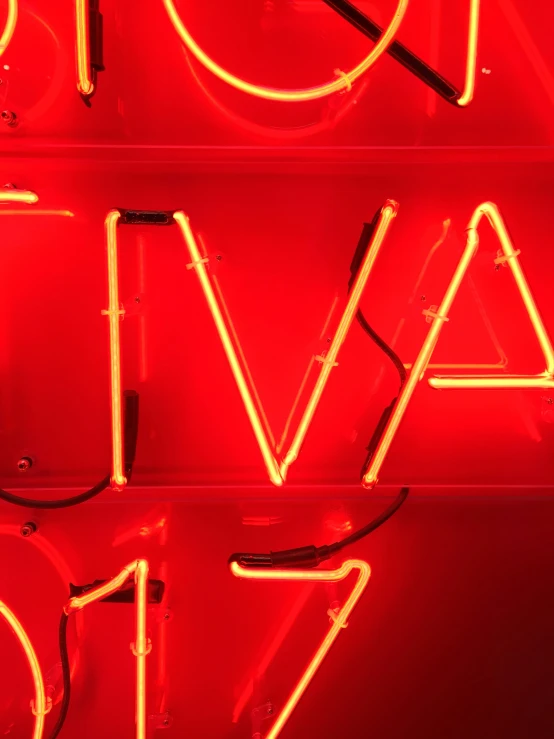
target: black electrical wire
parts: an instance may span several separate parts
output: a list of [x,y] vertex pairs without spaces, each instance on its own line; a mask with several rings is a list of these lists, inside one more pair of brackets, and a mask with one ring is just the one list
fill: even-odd
[[[379,336],[366,319],[362,311],[358,309],[356,315],[357,320],[364,331],[371,339],[385,354],[395,366],[399,376],[399,393],[401,392],[407,377],[406,370],[400,358],[392,348]],[[370,223],[365,223],[350,266],[351,273],[348,284],[348,293],[351,290],[380,218],[381,210],[378,210]],[[383,411],[366,449],[368,453],[361,469],[361,477],[363,478],[392,413],[397,401],[398,394]]]
[[[405,46],[396,40],[391,43],[386,52],[397,61],[449,103],[457,106],[457,102],[462,93],[441,75]],[[355,28],[373,41],[378,41],[384,29],[368,17],[358,8],[346,0],[323,0],[328,6]]]
[[63,684],[63,694],[60,709],[56,723],[48,739],[56,739],[64,725],[69,709],[71,693],[71,673],[67,643],[67,633],[68,615],[63,611],[60,621],[59,628],[59,649],[62,668]]
[[409,494],[409,487],[403,487],[392,504],[368,524],[344,539],[331,544],[318,547],[311,545],[287,550],[283,550],[267,554],[247,553],[236,553],[230,557],[229,562],[238,562],[241,566],[261,568],[313,568],[330,558],[348,546],[355,543],[372,533],[394,515],[404,502]]
[[[108,475],[87,491],[74,496],[63,499],[51,500],[44,500],[32,499],[16,495],[0,488],[0,500],[22,507],[40,509],[56,509],[65,508],[81,504],[98,495],[110,485],[110,475]],[[134,391],[125,391],[123,396],[125,425],[124,432],[124,454],[126,477],[130,479],[134,462],[138,430],[138,394]]]

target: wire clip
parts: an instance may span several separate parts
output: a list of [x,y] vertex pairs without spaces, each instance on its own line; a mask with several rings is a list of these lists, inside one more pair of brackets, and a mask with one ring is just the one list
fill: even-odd
[[433,305],[428,309],[422,310],[422,315],[426,316],[426,322],[429,323],[436,319],[447,322],[449,321],[449,318],[441,315],[437,313],[438,307],[439,306]]
[[117,315],[121,316],[122,320],[126,312],[122,305],[121,308],[117,310],[103,309],[101,311],[101,315],[104,316],[108,316]]
[[321,354],[314,356],[314,359],[322,364],[326,364],[331,366],[334,367],[339,366],[339,363],[337,362],[330,361],[325,355]]
[[[340,608],[338,611],[332,608],[327,609],[327,615],[329,616],[330,620],[334,622],[334,623],[338,623],[340,619],[339,620],[340,614]],[[343,622],[345,623],[340,623],[340,628],[344,629],[348,627],[348,622]]]
[[520,255],[521,251],[520,249],[515,250],[514,252],[508,255],[504,254],[504,253],[500,248],[497,252],[497,257],[494,261],[494,264],[506,266],[506,263],[509,259],[516,258]]
[[191,270],[197,268],[198,265],[203,264],[207,264],[209,261],[209,257],[205,257],[200,259],[187,264],[186,263],[186,268],[187,270]]
[[342,93],[346,92],[350,92],[352,89],[352,83],[349,77],[346,73],[338,68],[334,70],[334,74],[339,77],[345,80],[345,88],[341,91]]
[[35,701],[33,700],[30,701],[30,705],[32,713],[35,717],[47,715],[52,709],[53,703],[51,697],[47,696],[46,695],[45,708],[44,712],[40,713],[36,711],[35,706]]
[[144,652],[139,652],[136,648],[136,642],[131,642],[130,647],[132,652],[135,657],[145,657],[149,655],[152,650],[152,643],[151,639],[147,638],[146,641],[146,648]]

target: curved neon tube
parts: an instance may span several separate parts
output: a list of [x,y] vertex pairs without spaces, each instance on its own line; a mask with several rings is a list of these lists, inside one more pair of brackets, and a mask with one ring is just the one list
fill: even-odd
[[149,568],[148,561],[139,558],[123,568],[119,574],[105,583],[81,595],[69,599],[64,608],[64,612],[69,615],[96,601],[101,600],[120,589],[127,581],[129,577],[134,576],[136,589],[135,600],[136,622],[136,638],[131,650],[136,658],[136,739],[146,739],[146,658],[152,649],[147,637],[146,624],[146,619],[148,599],[147,595]]
[[4,602],[0,601],[0,615],[4,618],[15,634],[24,652],[32,674],[35,692],[35,698],[33,706],[33,712],[35,716],[35,720],[33,734],[33,739],[42,739],[44,728],[45,715],[49,709],[45,694],[43,677],[35,651],[29,638],[25,630],[20,622],[15,615]]
[[433,388],[537,388],[554,387],[554,350],[521,267],[504,222],[495,204],[486,201],[476,209],[468,225],[466,246],[439,308],[432,320],[431,327],[390,417],[384,432],[362,480],[363,487],[372,488],[377,484],[380,470],[416,387],[427,368],[442,329],[461,284],[479,245],[477,226],[485,215],[499,238],[504,257],[512,272],[546,361],[546,371],[536,376],[501,375],[453,377],[434,377],[428,381]]
[[353,571],[358,570],[358,576],[352,592],[338,613],[332,615],[330,628],[280,712],[265,739],[277,739],[283,728],[299,702],[341,631],[346,625],[353,610],[367,586],[371,573],[370,566],[363,560],[347,560],[341,567],[335,570],[291,570],[246,568],[235,562],[231,563],[230,568],[233,575],[241,579],[313,582],[338,582],[343,580]]
[[35,192],[28,190],[27,190],[8,187],[0,189],[0,203],[15,203],[34,204],[38,202],[39,198]]
[[475,87],[477,58],[478,37],[479,33],[480,5],[480,0],[470,0],[470,11],[467,49],[465,82],[463,91],[460,97],[456,100],[456,104],[460,107],[466,107],[473,99]]
[[186,215],[179,210],[172,215],[180,228],[215,324],[271,481],[277,487],[284,483],[288,468],[296,459],[306,436],[328,380],[358,307],[365,286],[373,268],[375,260],[398,209],[398,203],[389,199],[384,205],[376,228],[355,281],[339,324],[325,357],[321,357],[321,366],[318,377],[290,447],[281,463],[276,457],[272,435],[267,426],[264,413],[233,328],[222,304],[222,296],[218,297],[218,291],[214,279],[209,272]]
[[369,55],[351,71],[340,75],[330,82],[313,87],[302,89],[279,89],[257,85],[243,80],[229,72],[219,65],[204,52],[191,36],[181,19],[173,0],[163,0],[167,12],[170,20],[185,46],[195,57],[202,64],[217,77],[231,86],[248,94],[265,99],[288,102],[295,102],[313,100],[350,88],[353,82],[366,72],[379,59],[393,41],[408,8],[409,0],[398,0],[398,5],[390,24],[381,36]]
[[112,449],[112,487],[116,490],[122,490],[127,482],[125,474],[123,456],[122,405],[121,378],[121,358],[119,321],[124,313],[119,302],[117,240],[116,230],[120,214],[118,210],[111,210],[105,220],[105,228],[107,247],[108,284],[108,310],[102,312],[109,317],[110,355],[111,405]]
[[89,5],[88,0],[75,0],[76,43],[77,84],[77,88],[80,93],[87,96],[91,96],[94,90],[94,86],[91,75],[90,66],[89,29]]
[[0,38],[0,57],[3,55],[10,43],[17,24],[18,12],[18,0],[8,0],[8,13],[5,26]]

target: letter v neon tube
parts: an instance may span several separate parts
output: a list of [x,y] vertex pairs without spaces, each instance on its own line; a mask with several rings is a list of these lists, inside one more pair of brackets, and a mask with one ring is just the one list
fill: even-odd
[[468,225],[466,246],[439,308],[432,318],[431,328],[401,392],[378,445],[362,480],[364,487],[372,488],[377,484],[379,473],[417,384],[421,380],[430,360],[444,324],[448,319],[448,314],[470,264],[477,251],[479,244],[477,228],[484,215],[488,218],[501,243],[503,255],[502,260],[507,262],[513,274],[545,358],[547,367],[545,372],[537,376],[500,375],[454,377],[437,377],[429,379],[429,384],[436,388],[456,387],[477,388],[543,388],[554,387],[554,350],[519,262],[504,222],[495,204],[488,202],[480,205],[474,212]]
[[151,650],[151,645],[147,637],[146,624],[146,619],[148,596],[147,590],[148,586],[149,566],[147,561],[139,558],[123,568],[119,574],[107,582],[81,595],[69,599],[64,608],[64,612],[68,615],[82,609],[92,603],[107,597],[121,588],[131,576],[134,576],[135,584],[136,636],[135,642],[131,646],[136,661],[136,739],[146,739],[146,658]]
[[264,739],[277,739],[286,723],[290,717],[340,633],[348,624],[348,619],[363,593],[368,583],[371,573],[370,567],[365,561],[352,559],[345,562],[340,568],[333,570],[262,569],[242,567],[238,562],[231,562],[230,567],[232,574],[239,578],[268,581],[325,582],[338,582],[343,580],[352,572],[357,570],[358,576],[352,592],[341,609],[336,613],[331,613],[331,625],[327,633],[286,702],[267,735]]
[[249,379],[249,372],[242,367],[241,352],[233,338],[234,331],[228,324],[205,260],[195,238],[186,215],[181,211],[174,213],[174,218],[181,230],[193,265],[197,274],[216,327],[262,455],[271,482],[280,487],[285,479],[288,467],[295,461],[307,433],[329,377],[357,310],[362,294],[388,230],[399,206],[395,201],[387,200],[383,207],[370,244],[358,273],[340,322],[320,369],[319,375],[290,447],[282,464],[275,456],[271,437],[263,421],[265,415],[261,409],[257,394]]

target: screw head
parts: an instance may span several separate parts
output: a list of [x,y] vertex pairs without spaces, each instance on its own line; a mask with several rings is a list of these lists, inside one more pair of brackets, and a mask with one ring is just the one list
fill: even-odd
[[33,535],[37,531],[38,527],[35,522],[25,522],[21,527],[20,532],[22,537],[27,538]]
[[17,463],[18,470],[22,472],[24,472],[30,469],[31,468],[33,463],[31,458],[26,456],[21,458],[20,458]]
[[12,111],[8,110],[3,110],[0,114],[0,119],[7,125],[14,128],[17,124],[17,118],[16,114]]

